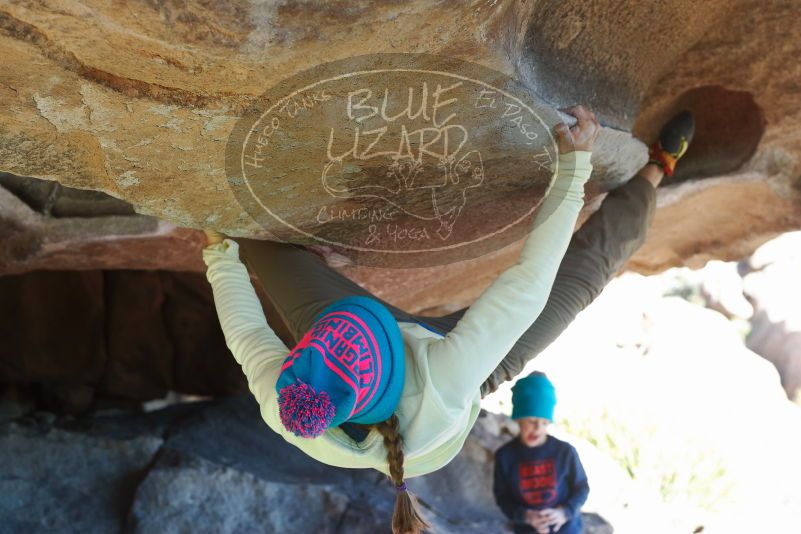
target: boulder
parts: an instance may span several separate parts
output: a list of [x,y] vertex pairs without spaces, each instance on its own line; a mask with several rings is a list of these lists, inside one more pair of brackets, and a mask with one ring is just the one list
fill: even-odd
[[138,484],[163,440],[154,436],[143,436],[125,440],[108,439],[41,426],[28,427],[11,423],[0,426],[0,440],[3,459],[2,464],[0,512],[3,518],[0,532],[56,532],[72,533],[95,532],[117,532],[122,529],[126,513]]
[[129,531],[145,533],[154,532],[175,533],[188,532],[231,533],[247,531],[256,532],[308,532],[337,533],[341,516],[349,504],[348,496],[336,488],[317,484],[292,484],[263,481],[250,474],[199,459],[177,455],[167,451],[160,455],[137,490],[130,517]]
[[[119,413],[72,419],[39,412],[16,423],[0,424],[0,481],[5,484],[0,509],[7,520],[0,532],[92,531],[169,532],[200,531],[221,532],[297,530],[301,532],[370,533],[388,531],[396,494],[388,480],[377,471],[340,469],[314,461],[271,431],[262,420],[256,402],[249,395],[218,400],[179,404],[144,414]],[[410,488],[419,495],[423,512],[436,534],[510,532],[490,493],[493,449],[509,439],[510,421],[504,416],[482,413],[462,452],[443,470],[409,480]],[[595,513],[585,516],[593,532],[608,533],[612,527]]]
[[[78,271],[61,273],[42,271],[11,277],[0,277],[0,291],[4,305],[0,310],[0,334],[5,341],[0,346],[0,380],[7,383],[41,382],[84,383],[97,384],[105,369],[107,354],[104,338],[105,334],[102,273],[97,271],[83,272]],[[30,325],[40,325],[37,329]]]
[[779,372],[782,384],[789,398],[801,401],[801,312],[798,304],[801,300],[801,257],[798,252],[801,242],[801,232],[791,232],[767,243],[758,249],[745,263],[748,270],[743,279],[744,293],[755,309],[751,322],[751,328],[746,341],[748,347],[774,364]]
[[[40,386],[47,407],[52,410],[83,413],[102,397],[142,402],[165,397],[171,391],[195,395],[220,395],[246,391],[246,384],[240,368],[228,350],[212,300],[211,289],[203,274],[154,271],[44,271],[0,277],[0,298],[6,305],[0,311],[0,335],[7,341],[0,346],[0,380],[6,384]],[[275,327],[282,336],[287,334],[279,327]],[[30,325],[47,325],[36,329]]]
[[104,193],[67,187],[56,182],[15,176],[0,171],[0,275],[23,273],[35,270],[95,270],[104,268],[202,270],[204,266],[198,252],[202,242],[202,235],[196,231],[179,227],[154,217],[136,214],[130,204]]
[[[647,242],[627,267],[644,274],[656,273],[667,267],[685,265],[697,269],[710,259],[730,261],[748,256],[760,245],[778,234],[799,228],[799,193],[801,169],[801,141],[793,134],[800,119],[798,106],[789,102],[798,100],[801,66],[791,59],[801,48],[801,43],[789,26],[798,6],[782,1],[761,2],[749,0],[724,7],[722,3],[710,3],[706,9],[724,8],[728,14],[710,22],[702,36],[678,56],[649,87],[642,100],[633,131],[641,139],[652,139],[664,121],[679,109],[691,109],[697,118],[697,135],[675,173],[679,182],[692,182],[684,188],[667,187],[661,192],[660,207]],[[776,35],[788,35],[782,46],[776,46]]]
[[[521,92],[545,110],[582,102],[594,109],[607,128],[593,156],[597,174],[586,190],[590,199],[630,176],[645,159],[644,146],[629,135],[650,142],[662,122],[679,108],[693,109],[699,120],[698,136],[671,185],[660,193],[660,209],[647,243],[625,268],[649,273],[684,264],[697,266],[710,259],[742,258],[768,238],[799,225],[799,142],[792,133],[799,120],[797,57],[801,41],[795,38],[792,3],[719,0],[701,7],[677,0],[655,6],[616,6],[603,2],[587,6],[502,1],[480,6],[416,4],[398,12],[392,5],[320,9],[313,4],[294,1],[278,6],[243,0],[231,4],[194,6],[138,5],[134,13],[91,0],[60,6],[9,4],[0,9],[0,53],[10,60],[0,75],[0,151],[4,172],[58,182],[65,187],[98,191],[124,201],[134,212],[168,222],[102,211],[93,225],[65,218],[47,222],[17,210],[9,227],[22,228],[3,273],[44,267],[203,268],[198,259],[199,234],[187,228],[213,227],[231,235],[270,238],[279,226],[258,224],[237,200],[225,171],[225,146],[236,124],[267,90],[306,70],[359,55],[420,52],[479,65],[514,80]],[[415,311],[464,306],[476,297],[494,276],[514,261],[521,243],[498,240],[484,256],[420,271],[409,269],[365,271],[342,266],[345,273],[399,305]],[[499,205],[491,192],[465,220],[467,229],[484,226]],[[499,171],[511,155],[513,146],[485,161],[486,172]],[[401,281],[416,278],[413,292]],[[645,31],[657,19],[660,31]],[[293,192],[278,192],[287,204]],[[304,191],[317,179],[310,173]]]

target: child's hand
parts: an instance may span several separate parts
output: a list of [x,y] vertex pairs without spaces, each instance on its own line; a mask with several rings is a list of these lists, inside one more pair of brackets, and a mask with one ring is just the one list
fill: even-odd
[[558,531],[567,521],[567,516],[563,507],[559,507],[557,508],[551,508],[545,509],[540,512],[541,517],[546,521],[547,525],[553,526],[554,531]]
[[540,511],[528,510],[526,513],[526,522],[536,530],[538,534],[550,534],[550,529],[549,524],[547,520]]
[[226,237],[225,235],[210,229],[204,229],[205,239],[205,245],[203,246],[208,246],[214,244],[222,242]]
[[555,131],[557,135],[557,142],[560,154],[576,151],[592,151],[593,144],[601,128],[593,113],[582,105],[578,105],[562,110],[561,110],[577,118],[577,123],[569,128],[564,122],[560,123],[555,126]]

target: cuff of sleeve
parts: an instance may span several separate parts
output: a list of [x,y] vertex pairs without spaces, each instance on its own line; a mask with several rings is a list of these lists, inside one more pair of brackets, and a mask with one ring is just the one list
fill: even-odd
[[202,250],[203,259],[207,266],[211,266],[212,263],[223,258],[229,258],[239,260],[239,246],[237,242],[229,238],[225,238],[223,241],[209,245]]
[[514,513],[513,522],[518,523],[526,523],[526,513],[528,510],[528,508],[520,506]]
[[593,168],[590,162],[591,152],[587,151],[576,151],[572,152],[560,154],[558,160],[558,169],[552,189],[554,193],[567,194],[571,191],[577,191],[581,190],[579,196],[583,196],[583,186],[590,178]]
[[571,507],[573,506],[567,505],[562,505],[563,510],[564,509],[567,520],[569,521],[573,519],[575,515],[575,510]]
[[566,153],[560,153],[558,158],[559,168],[560,171],[565,170],[572,170],[577,169],[588,170],[592,170],[591,157],[592,152],[588,151],[573,151]]

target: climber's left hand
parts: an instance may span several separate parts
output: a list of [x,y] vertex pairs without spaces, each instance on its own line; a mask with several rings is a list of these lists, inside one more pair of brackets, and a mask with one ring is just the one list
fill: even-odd
[[594,113],[583,105],[579,105],[560,110],[577,118],[576,124],[569,128],[563,121],[555,126],[557,141],[560,154],[564,154],[574,151],[587,151],[592,152],[594,142],[602,128],[597,120]]

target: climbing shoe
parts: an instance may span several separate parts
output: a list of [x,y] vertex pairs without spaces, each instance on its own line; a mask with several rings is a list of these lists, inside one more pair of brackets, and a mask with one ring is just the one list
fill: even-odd
[[693,116],[690,112],[685,110],[675,116],[663,126],[658,139],[649,146],[649,163],[656,164],[662,168],[666,176],[672,176],[677,162],[686,152],[693,137],[695,128],[695,124]]

